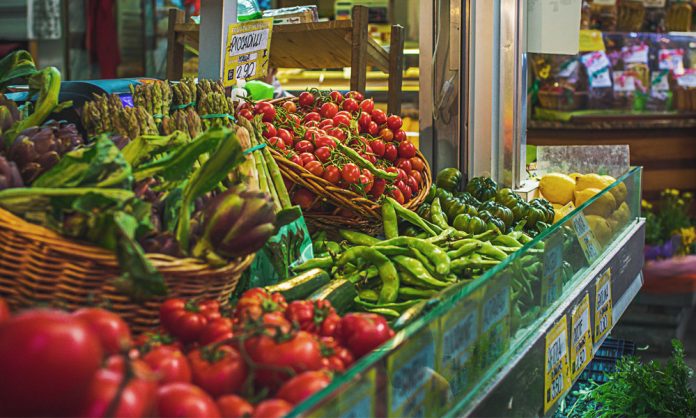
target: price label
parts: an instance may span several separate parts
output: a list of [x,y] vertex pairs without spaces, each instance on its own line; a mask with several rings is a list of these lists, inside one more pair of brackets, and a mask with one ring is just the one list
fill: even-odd
[[562,275],[561,269],[563,261],[563,240],[562,236],[557,234],[546,242],[544,248],[543,269],[543,273],[541,281],[541,300],[543,306],[549,306],[555,302],[560,296],[562,292]]
[[376,368],[373,367],[362,375],[360,379],[347,383],[345,388],[336,396],[323,403],[306,415],[311,418],[333,417],[348,418],[359,418],[372,416],[376,416],[375,404],[376,386]]
[[601,246],[594,235],[594,234],[590,228],[586,218],[585,218],[584,213],[580,212],[573,218],[572,223],[574,229],[580,245],[587,260],[590,264],[600,255]]
[[602,34],[602,32],[598,30],[586,30],[580,30],[579,39],[579,51],[586,52],[605,51],[606,49]]
[[568,340],[567,319],[564,315],[559,321],[547,334],[545,338],[545,375],[544,398],[544,413],[548,412],[551,406],[570,388],[571,382],[568,364]]
[[662,70],[669,70],[677,74],[682,74],[684,71],[683,57],[684,53],[683,49],[660,49],[658,56],[658,68]]
[[638,63],[647,64],[648,60],[648,53],[649,49],[647,45],[643,44],[638,45],[624,46],[621,51],[623,59],[626,64],[631,63]]
[[590,310],[589,295],[586,293],[582,300],[573,308],[571,316],[571,338],[570,353],[571,375],[573,380],[578,376],[589,363],[593,356],[593,345],[590,321]]
[[415,417],[428,416],[428,408],[426,395],[431,396],[426,387],[432,378],[435,365],[435,348],[431,332],[429,331],[418,337],[407,340],[404,345],[388,358],[387,362],[388,394],[389,417],[400,417],[404,416]]
[[661,70],[652,72],[651,77],[651,90],[654,92],[665,92],[670,90],[669,81],[669,70]]
[[503,355],[509,344],[511,303],[510,276],[504,275],[496,279],[496,283],[492,283],[485,291],[482,304],[480,316],[481,325],[480,352],[481,357],[480,362],[483,370],[494,363],[497,359]]
[[688,87],[686,88],[696,87],[696,70],[692,69],[687,69],[689,70],[685,70],[684,74],[680,75],[676,78],[677,84],[682,87]]
[[624,71],[613,71],[614,87],[614,92],[634,92],[636,88],[635,79],[633,75],[628,72]]
[[448,383],[455,402],[458,397],[464,394],[466,390],[473,382],[477,374],[474,347],[479,335],[479,312],[477,303],[481,299],[475,295],[471,298],[467,298],[441,318],[440,333],[441,338],[437,370]]
[[610,62],[605,52],[606,51],[596,51],[587,54],[581,55],[581,61],[586,68],[588,73],[591,86],[596,88],[611,87],[612,84],[610,74]]
[[643,0],[643,3],[646,8],[664,8],[666,4],[666,0]]
[[223,83],[226,87],[234,85],[238,79],[252,79],[264,76],[268,70],[269,56],[273,22],[273,18],[268,18],[230,24],[228,28]]
[[599,341],[606,335],[613,325],[612,306],[611,281],[611,270],[609,267],[597,280],[595,286],[596,295],[595,306],[595,318],[594,341]]

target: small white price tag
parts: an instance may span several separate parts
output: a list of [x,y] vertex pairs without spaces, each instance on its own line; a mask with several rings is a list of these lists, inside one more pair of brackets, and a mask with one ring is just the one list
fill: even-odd
[[692,69],[688,69],[683,74],[676,77],[677,84],[682,87],[696,87],[696,70]]
[[547,332],[545,339],[545,362],[544,413],[548,412],[550,408],[570,387],[570,374],[568,364],[568,342],[567,319],[565,314],[554,327]]
[[611,87],[612,84],[610,74],[610,62],[605,52],[606,51],[597,51],[588,53],[581,56],[581,61],[586,68],[589,76],[591,86],[597,88]]
[[613,71],[614,87],[614,92],[634,92],[636,88],[635,77],[631,73],[624,71]]
[[670,90],[669,81],[669,70],[660,70],[658,71],[653,71],[651,75],[651,90],[655,92],[665,92]]
[[570,354],[571,373],[573,381],[578,376],[589,363],[593,356],[593,345],[590,321],[590,310],[589,295],[586,293],[582,300],[573,308],[571,316],[571,339]]
[[649,49],[647,45],[643,44],[639,44],[641,45],[624,46],[621,51],[623,59],[626,64],[633,63],[641,63],[646,64],[648,61],[648,53]]
[[607,269],[597,280],[595,286],[596,297],[595,300],[595,314],[594,341],[599,341],[605,335],[606,335],[613,325],[613,319],[612,308],[613,304],[612,300],[611,283],[611,269]]
[[659,69],[664,70],[669,70],[677,74],[682,74],[684,71],[683,57],[684,53],[683,49],[661,49],[658,54],[658,65]]

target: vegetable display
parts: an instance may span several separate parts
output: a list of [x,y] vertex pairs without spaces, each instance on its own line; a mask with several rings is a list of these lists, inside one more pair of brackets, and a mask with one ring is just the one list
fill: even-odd
[[0,416],[86,416],[95,417],[118,416],[139,417],[204,416],[208,417],[283,416],[302,401],[330,384],[334,374],[343,372],[355,361],[395,335],[384,318],[376,314],[355,313],[340,317],[328,301],[298,300],[287,303],[282,295],[255,288],[242,294],[236,306],[228,311],[222,309],[217,301],[170,299],[163,303],[160,312],[161,330],[132,338],[128,327],[118,315],[100,308],[88,308],[71,313],[41,309],[26,311],[13,316],[5,309],[0,310]]

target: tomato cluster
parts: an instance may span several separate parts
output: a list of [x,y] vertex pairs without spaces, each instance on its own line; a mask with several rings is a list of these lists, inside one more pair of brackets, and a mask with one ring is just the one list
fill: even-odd
[[34,416],[145,417],[283,417],[297,404],[330,384],[334,373],[344,372],[355,360],[394,336],[385,319],[379,315],[358,313],[339,316],[328,301],[294,301],[288,304],[282,296],[257,288],[244,292],[232,312],[224,312],[217,301],[167,300],[160,307],[161,329],[132,338],[129,327],[118,315],[100,308],[81,309],[71,314],[59,310],[37,309],[11,316],[4,301],[0,299],[0,392],[0,416]]
[[[277,106],[267,102],[246,103],[239,108],[237,115],[251,120],[258,115],[263,120],[263,135],[269,144],[294,163],[304,168],[312,174],[342,188],[350,189],[377,202],[385,192],[401,203],[407,202],[418,194],[423,185],[424,160],[417,156],[416,148],[402,128],[402,119],[397,115],[388,115],[380,109],[376,108],[372,99],[365,99],[361,93],[354,91],[348,92],[345,96],[339,91],[321,91],[314,89],[300,94],[296,102],[286,101]],[[398,175],[395,181],[388,181],[374,176],[372,172],[337,148],[336,140],[356,151],[361,158],[378,168]],[[320,209],[321,202],[308,190],[298,187],[292,193],[293,201],[304,209]]]

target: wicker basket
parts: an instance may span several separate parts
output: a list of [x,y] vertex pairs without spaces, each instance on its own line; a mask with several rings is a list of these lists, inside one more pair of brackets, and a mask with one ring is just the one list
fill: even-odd
[[[141,303],[135,302],[115,289],[112,281],[121,275],[115,255],[108,250],[66,239],[54,231],[28,222],[0,208],[0,296],[5,298],[13,309],[18,309],[39,306],[50,306],[71,310],[87,306],[102,306],[119,314],[128,322],[134,332],[139,333],[158,325],[159,307],[164,298],[153,298]],[[199,260],[190,258],[182,259],[160,254],[146,254],[149,260],[162,274],[170,291],[167,297],[218,299],[223,305],[227,303],[239,280],[243,271],[250,265],[254,255],[236,260],[224,267],[215,269]]]

